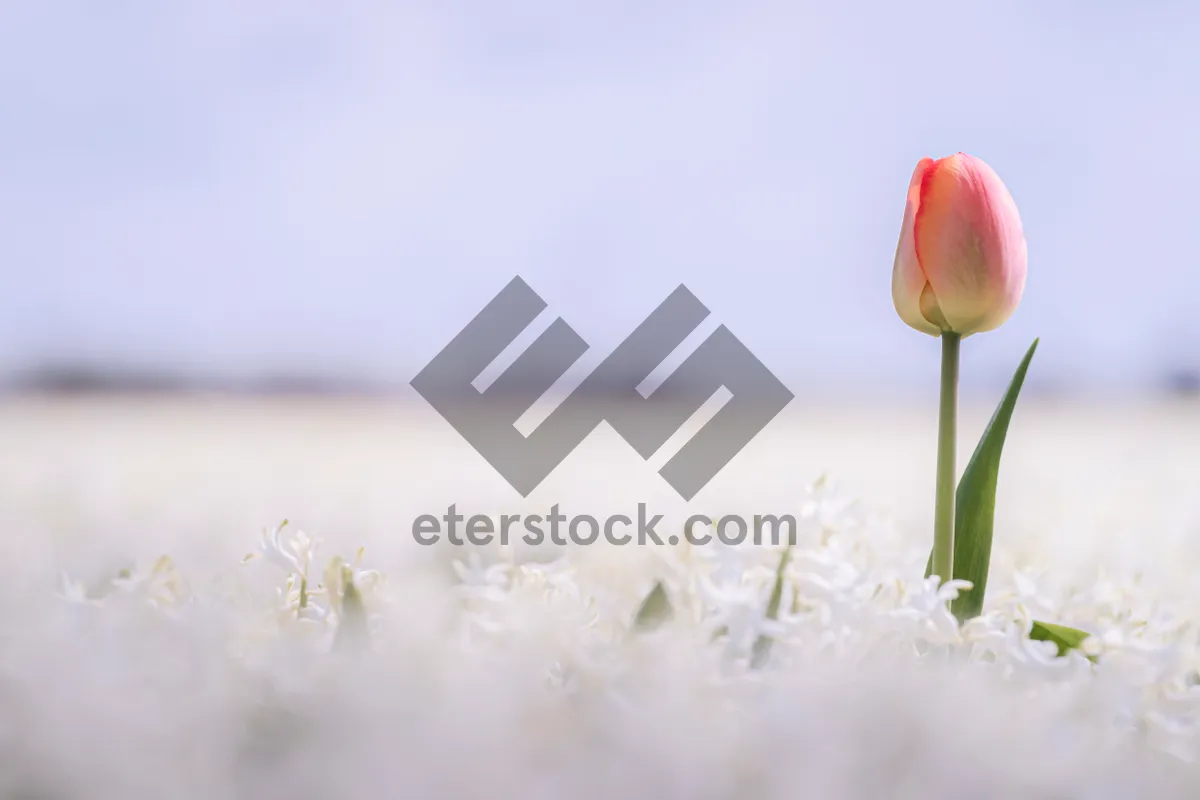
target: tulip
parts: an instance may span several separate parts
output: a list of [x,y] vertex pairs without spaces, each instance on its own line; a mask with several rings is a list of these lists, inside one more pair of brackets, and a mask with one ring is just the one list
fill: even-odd
[[997,174],[983,161],[962,153],[940,159],[921,158],[912,175],[893,268],[892,287],[894,305],[901,319],[913,328],[942,339],[942,363],[932,571],[944,582],[954,578],[955,456],[959,346],[961,338],[997,328],[1013,314],[1025,285],[1027,250],[1019,215],[1014,201]]
[[948,331],[964,336],[995,329],[1010,317],[1020,301],[1025,282],[1027,252],[1020,219],[1013,199],[996,173],[983,161],[962,153],[936,160],[924,157],[913,172],[894,264],[892,288],[895,307],[902,320],[915,329],[936,336]]

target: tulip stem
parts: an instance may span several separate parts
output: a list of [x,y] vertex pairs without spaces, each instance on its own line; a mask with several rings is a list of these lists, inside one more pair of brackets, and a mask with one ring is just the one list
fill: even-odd
[[953,578],[955,538],[956,429],[960,338],[959,333],[945,332],[941,333],[942,351],[938,438],[933,560],[931,574],[939,576],[942,584]]

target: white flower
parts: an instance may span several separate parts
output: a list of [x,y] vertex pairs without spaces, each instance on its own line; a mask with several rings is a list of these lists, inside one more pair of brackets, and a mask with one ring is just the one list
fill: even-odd
[[259,552],[250,554],[243,559],[244,563],[261,556],[270,562],[292,573],[302,576],[307,576],[309,567],[320,544],[319,540],[310,537],[302,531],[298,530],[289,536],[283,533],[289,522],[285,520],[270,530],[264,529],[260,537]]
[[86,588],[82,582],[74,580],[64,570],[60,577],[60,589],[55,595],[65,601],[72,604],[100,607],[104,604],[100,600],[88,597]]
[[148,566],[144,563],[139,563],[129,569],[122,570],[120,574],[111,581],[114,598],[125,597],[145,601],[158,610],[166,611],[178,606],[190,598],[190,591],[186,582],[176,568],[172,559],[168,556],[161,556]]
[[[508,564],[502,563],[484,566],[478,553],[470,552],[466,561],[455,560],[452,566],[461,583],[459,591],[468,598],[486,602],[497,602],[503,598],[510,583],[511,568]],[[527,572],[531,567],[521,567],[520,573]]]
[[961,591],[971,588],[972,583],[962,580],[952,580],[940,585],[938,576],[932,576],[919,583],[919,591],[907,594],[905,605],[890,612],[890,618],[908,620],[913,626],[912,630],[917,636],[919,641],[929,641],[936,644],[948,644],[962,640],[957,620],[950,611],[950,603]]

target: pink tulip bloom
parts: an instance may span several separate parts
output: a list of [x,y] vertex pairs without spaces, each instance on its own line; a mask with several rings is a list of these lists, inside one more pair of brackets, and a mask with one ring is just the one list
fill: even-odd
[[936,337],[947,330],[965,336],[995,329],[1011,316],[1021,299],[1026,277],[1027,250],[1017,206],[1000,178],[985,162],[969,155],[959,153],[936,161],[927,157],[918,163],[911,179],[893,273],[893,301],[898,314],[909,326]]

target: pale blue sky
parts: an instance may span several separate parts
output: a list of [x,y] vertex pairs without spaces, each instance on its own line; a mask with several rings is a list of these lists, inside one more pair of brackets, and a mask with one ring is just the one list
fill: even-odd
[[522,275],[593,347],[586,360],[594,364],[679,283],[684,283],[798,393],[817,383],[840,389],[899,390],[928,384],[937,370],[936,342],[905,327],[891,310],[890,273],[908,178],[917,159],[964,150],[987,160],[1005,180],[1022,210],[1031,255],[1025,300],[1008,326],[967,341],[966,383],[1003,382],[1034,335],[1043,339],[1032,381],[1101,390],[1150,385],[1171,369],[1200,370],[1200,12],[1195,3],[1043,2],[505,2],[344,2],[321,0],[111,0],[105,3],[8,0],[0,17],[0,367],[9,370],[56,358],[227,375],[303,370],[404,382],[516,273]]

